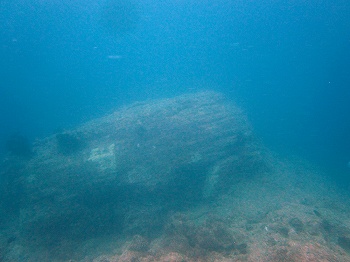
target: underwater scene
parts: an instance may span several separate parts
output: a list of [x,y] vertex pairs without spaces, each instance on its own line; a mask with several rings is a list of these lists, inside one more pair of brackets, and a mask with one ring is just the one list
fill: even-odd
[[0,0],[0,262],[258,262],[350,262],[350,1],[232,0],[58,0]]

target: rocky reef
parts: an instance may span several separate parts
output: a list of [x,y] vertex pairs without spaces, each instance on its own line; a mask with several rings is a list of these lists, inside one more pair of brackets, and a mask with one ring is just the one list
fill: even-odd
[[290,168],[283,170],[258,142],[244,113],[220,94],[208,91],[166,99],[132,104],[104,117],[90,121],[80,126],[35,142],[30,158],[20,158],[9,155],[1,164],[1,213],[0,261],[239,261],[294,261],[317,261],[305,259],[313,252],[315,258],[323,257],[325,261],[346,261],[350,243],[349,225],[334,222],[327,207],[323,204],[327,190],[306,172]]
[[231,185],[237,181],[259,175],[267,170],[267,166],[255,141],[250,127],[242,111],[224,99],[220,94],[212,92],[204,92],[170,99],[133,104],[102,118],[88,122],[76,128],[36,142],[33,148],[34,154],[32,158],[24,163],[22,168],[16,171],[17,182],[22,188],[19,220],[21,236],[25,239],[50,248],[63,241],[77,241],[110,234],[141,234],[151,237],[161,230],[169,212],[185,209],[215,199],[229,189]]

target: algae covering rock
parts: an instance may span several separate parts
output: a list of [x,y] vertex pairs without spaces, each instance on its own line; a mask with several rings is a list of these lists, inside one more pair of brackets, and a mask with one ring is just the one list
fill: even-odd
[[[42,240],[47,246],[55,246],[60,241],[71,239],[85,239],[103,234],[128,233],[148,236],[160,229],[168,211],[174,211],[219,197],[227,191],[233,183],[258,175],[266,171],[267,165],[255,140],[250,127],[242,111],[224,99],[222,95],[212,92],[204,92],[168,99],[133,104],[109,115],[86,123],[74,129],[36,142],[33,150],[36,154],[26,162],[18,175],[23,188],[20,217],[22,234],[29,239]],[[69,141],[74,141],[73,150],[69,149]],[[62,137],[66,142],[62,151]]]

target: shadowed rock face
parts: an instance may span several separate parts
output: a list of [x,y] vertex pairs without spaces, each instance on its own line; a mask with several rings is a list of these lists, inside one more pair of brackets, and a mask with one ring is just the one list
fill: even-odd
[[65,132],[61,137],[79,142],[85,146],[69,148],[70,143],[64,143],[64,149],[70,154],[62,154],[62,145],[55,136],[37,142],[34,148],[35,155],[21,171],[22,183],[24,193],[21,219],[23,232],[30,238],[38,236],[48,245],[55,245],[58,241],[68,238],[77,239],[112,233],[139,234],[148,236],[160,229],[168,210],[179,210],[190,205],[195,205],[220,196],[234,183],[264,172],[267,166],[253,138],[251,130],[242,112],[232,104],[227,103],[221,95],[213,92],[204,92],[170,99],[134,104],[105,117],[91,121],[73,130]]

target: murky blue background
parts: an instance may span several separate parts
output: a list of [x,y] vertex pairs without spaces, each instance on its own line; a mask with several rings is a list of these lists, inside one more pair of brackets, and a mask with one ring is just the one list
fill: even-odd
[[79,1],[57,0],[0,0],[0,139],[2,146],[8,137],[15,133],[20,133],[31,140],[49,135],[57,131],[105,114],[116,108],[134,101],[167,97],[199,90],[210,89],[222,92],[245,109],[258,137],[270,148],[287,156],[297,155],[319,164],[338,179],[346,180],[350,173],[350,60],[350,2],[345,0],[323,1],[274,1],[218,0],[214,1],[174,0],[147,0],[143,1],[101,0]]

